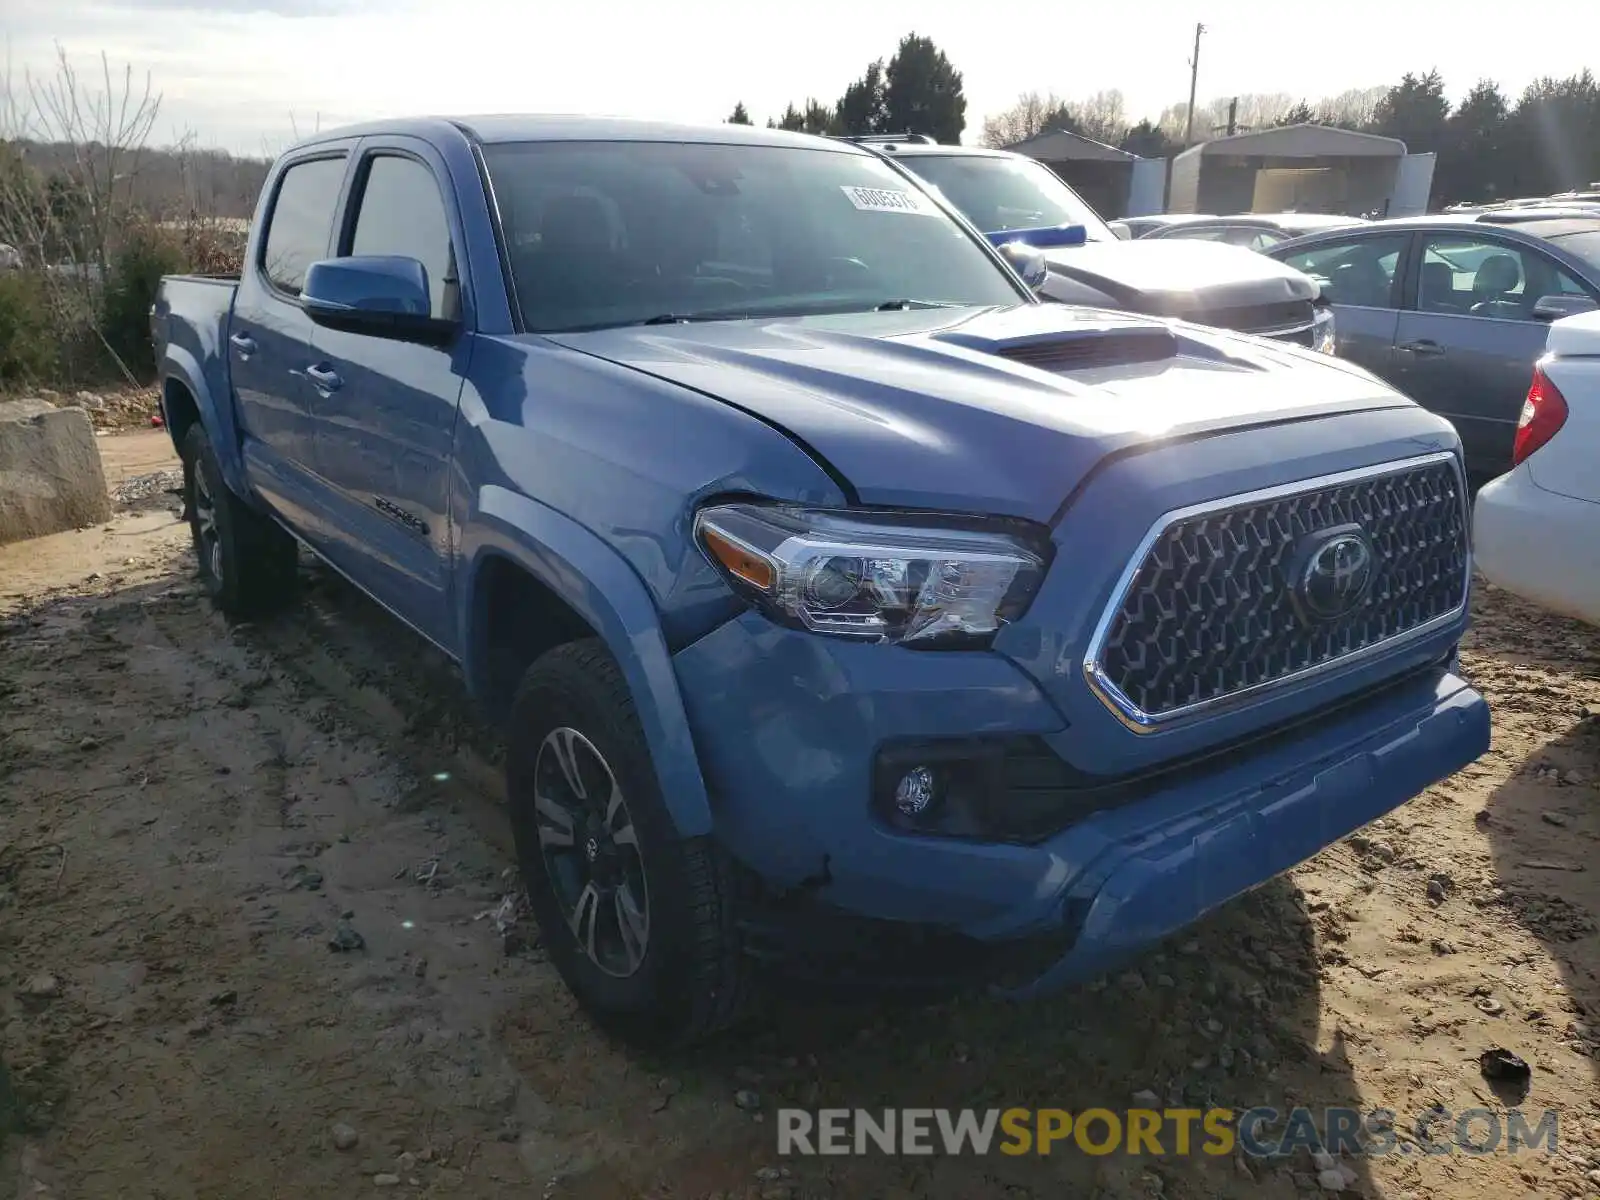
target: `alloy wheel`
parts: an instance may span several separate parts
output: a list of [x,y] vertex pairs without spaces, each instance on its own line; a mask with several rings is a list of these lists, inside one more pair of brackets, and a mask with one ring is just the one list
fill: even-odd
[[533,770],[534,819],[545,872],[569,928],[584,953],[602,972],[620,979],[637,973],[649,945],[650,907],[644,864],[631,813],[613,770],[593,743],[576,729],[561,726],[548,734],[539,747]]

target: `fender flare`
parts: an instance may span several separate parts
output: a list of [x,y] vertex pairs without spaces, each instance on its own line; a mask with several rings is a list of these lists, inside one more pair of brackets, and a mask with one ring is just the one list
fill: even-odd
[[[501,556],[529,573],[580,616],[598,633],[620,666],[629,685],[663,798],[681,837],[704,836],[712,829],[712,812],[679,685],[654,602],[638,575],[622,556],[587,529],[558,511],[498,485],[479,490],[475,523],[463,532],[464,578],[476,581],[486,558]],[[483,678],[486,648],[475,638],[478,598],[469,594],[461,606],[465,626],[460,644],[467,649],[467,675],[476,693]]]
[[231,411],[221,409],[206,382],[203,369],[197,358],[182,346],[168,344],[158,373],[163,384],[160,399],[164,419],[169,430],[173,429],[171,414],[166,411],[166,381],[173,380],[181,384],[193,397],[200,422],[213,446],[226,483],[239,496],[249,495],[235,438]]

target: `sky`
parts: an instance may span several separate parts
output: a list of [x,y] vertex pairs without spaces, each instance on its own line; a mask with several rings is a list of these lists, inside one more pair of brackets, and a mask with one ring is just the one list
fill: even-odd
[[[273,153],[315,129],[383,116],[504,112],[597,113],[716,123],[743,100],[758,123],[811,94],[830,104],[873,58],[888,57],[908,31],[931,37],[964,75],[970,142],[981,134],[982,121],[1031,89],[1073,99],[1120,88],[1132,120],[1187,99],[1195,22],[1203,22],[1198,101],[1250,92],[1286,92],[1313,102],[1349,88],[1391,83],[1406,71],[1440,70],[1454,100],[1482,76],[1497,79],[1513,96],[1538,75],[1566,76],[1597,62],[1592,38],[1500,35],[1441,0],[1312,0],[1272,5],[1235,0],[1073,3],[1068,0],[1014,0],[992,8],[965,0],[809,0],[792,6],[727,0],[124,0],[0,0],[6,76],[17,96],[25,74],[51,75],[58,45],[82,74],[97,80],[102,52],[119,78],[124,65],[149,75],[163,102],[152,140],[162,144],[190,134],[199,145],[249,154]],[[1547,0],[1539,8],[1542,29],[1600,27],[1593,0]]]

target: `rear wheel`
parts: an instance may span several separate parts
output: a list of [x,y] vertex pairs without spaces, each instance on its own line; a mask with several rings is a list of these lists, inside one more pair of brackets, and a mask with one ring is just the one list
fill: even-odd
[[259,614],[281,605],[293,594],[299,550],[295,539],[267,517],[250,508],[226,486],[214,449],[201,424],[194,424],[183,442],[184,498],[201,580],[207,592],[222,610],[233,615]]
[[600,1025],[632,1041],[657,1047],[690,1044],[734,1023],[747,1007],[750,967],[739,949],[734,915],[733,872],[725,853],[708,838],[681,838],[664,803],[627,683],[602,643],[591,639],[560,646],[541,657],[526,673],[513,706],[507,767],[507,791],[520,866],[547,953],[582,1006]]

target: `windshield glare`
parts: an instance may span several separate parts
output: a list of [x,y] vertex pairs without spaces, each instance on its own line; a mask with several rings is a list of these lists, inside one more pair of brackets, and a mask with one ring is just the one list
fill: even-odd
[[1582,259],[1600,272],[1600,230],[1591,232],[1586,232],[1563,235],[1550,239],[1559,248]]
[[1090,241],[1117,241],[1116,235],[1098,214],[1050,169],[1034,159],[978,155],[907,155],[900,160],[903,165],[940,189],[946,199],[985,233],[1065,225],[1083,225]]
[[880,160],[854,152],[780,146],[627,142],[543,142],[487,146],[485,153],[525,327],[534,332],[573,330],[678,318],[721,319],[865,311],[896,302],[983,306],[1024,304],[1032,298],[934,201]]

